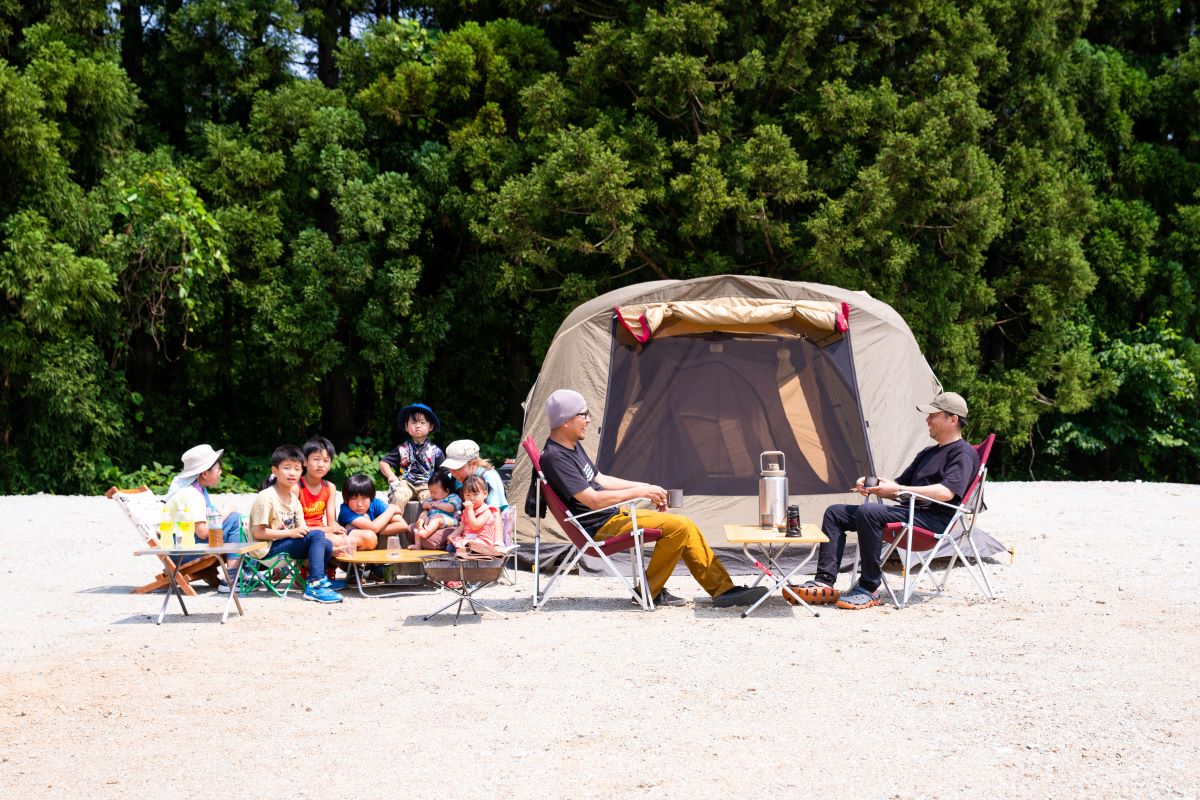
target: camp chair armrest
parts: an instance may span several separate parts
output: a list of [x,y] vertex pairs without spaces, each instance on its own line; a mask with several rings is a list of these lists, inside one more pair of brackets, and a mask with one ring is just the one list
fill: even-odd
[[573,520],[578,520],[588,516],[604,512],[609,512],[626,508],[635,508],[639,505],[645,503],[650,503],[649,499],[644,497],[624,501],[597,509],[593,509],[579,514],[566,514],[567,518]]
[[968,514],[970,510],[961,504],[948,503],[911,491],[905,490],[897,494],[897,499],[900,500],[907,498],[907,505],[911,508],[918,499],[931,503],[937,504],[956,511],[961,511]]

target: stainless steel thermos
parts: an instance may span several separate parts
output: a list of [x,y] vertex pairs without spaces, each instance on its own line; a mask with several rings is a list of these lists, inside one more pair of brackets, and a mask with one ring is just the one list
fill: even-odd
[[783,530],[786,526],[786,515],[788,496],[788,487],[785,454],[781,451],[764,451],[760,456],[759,505],[759,523],[764,527],[771,527]]

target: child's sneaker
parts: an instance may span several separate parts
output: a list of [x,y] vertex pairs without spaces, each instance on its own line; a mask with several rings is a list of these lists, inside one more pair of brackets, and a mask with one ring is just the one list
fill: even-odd
[[323,603],[338,603],[343,601],[342,596],[334,591],[327,585],[327,581],[320,581],[307,584],[309,585],[304,589],[303,599]]

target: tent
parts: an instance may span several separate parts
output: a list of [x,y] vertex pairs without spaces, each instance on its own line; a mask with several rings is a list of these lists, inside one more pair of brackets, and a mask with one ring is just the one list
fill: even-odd
[[[760,452],[777,449],[785,453],[791,503],[799,505],[803,521],[818,521],[828,503],[862,501],[848,489],[859,475],[895,476],[929,440],[924,415],[914,409],[941,389],[906,323],[891,307],[863,292],[824,285],[755,277],[725,275],[644,283],[618,289],[581,304],[562,323],[547,352],[539,377],[526,399],[523,435],[544,443],[549,431],[543,408],[553,390],[570,387],[584,395],[594,420],[584,444],[601,472],[684,490],[684,513],[696,521],[713,547],[725,547],[724,522],[757,522],[757,489]],[[514,504],[521,509],[532,479],[528,457],[521,451],[508,490]],[[519,542],[532,542],[536,521],[521,514],[516,528]],[[549,516],[543,522],[543,541],[562,537]]]

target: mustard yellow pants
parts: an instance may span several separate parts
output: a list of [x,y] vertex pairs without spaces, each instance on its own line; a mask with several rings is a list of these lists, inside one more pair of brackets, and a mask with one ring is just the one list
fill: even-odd
[[[652,595],[658,595],[681,557],[694,578],[709,595],[714,597],[731,589],[734,585],[727,571],[692,520],[684,515],[638,509],[636,517],[640,527],[662,529],[662,537],[654,543],[652,556],[646,569],[647,583]],[[633,528],[629,514],[620,513],[606,522],[594,536],[598,541],[629,532]]]

